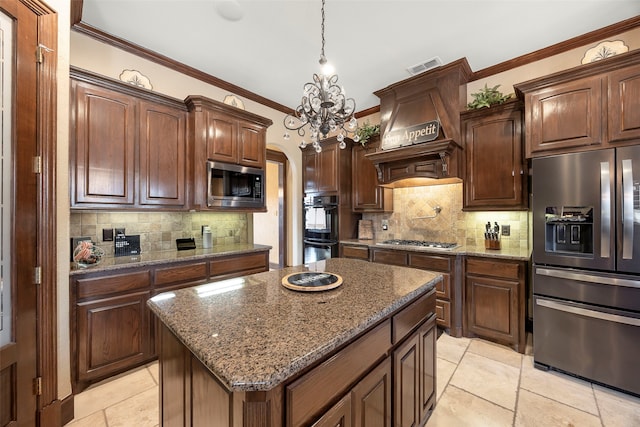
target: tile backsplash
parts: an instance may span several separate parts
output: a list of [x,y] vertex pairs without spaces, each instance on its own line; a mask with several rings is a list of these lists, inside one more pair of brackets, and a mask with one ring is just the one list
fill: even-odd
[[81,212],[72,212],[70,216],[70,236],[75,237],[88,236],[109,255],[113,255],[114,247],[113,242],[102,242],[102,229],[125,228],[125,235],[140,235],[142,253],[176,249],[176,239],[193,237],[198,248],[202,248],[202,240],[201,227],[208,224],[212,231],[214,245],[219,245],[237,243],[248,243],[248,223],[247,214],[241,213],[176,212]]
[[[503,248],[526,249],[529,244],[529,213],[526,211],[462,212],[463,196],[463,187],[461,183],[405,188],[395,188],[393,198],[394,212],[382,214],[363,214],[363,219],[373,220],[374,239],[408,239],[453,242],[469,246],[484,246],[485,225],[489,220],[493,225],[496,221],[500,226],[510,225],[510,236],[501,236]],[[389,225],[388,230],[382,230],[382,220],[387,220]],[[442,208],[436,216],[435,207]]]

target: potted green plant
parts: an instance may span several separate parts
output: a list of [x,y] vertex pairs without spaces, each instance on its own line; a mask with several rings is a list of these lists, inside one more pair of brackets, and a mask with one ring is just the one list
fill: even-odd
[[357,137],[357,142],[361,143],[363,147],[372,136],[379,135],[380,131],[380,124],[371,125],[367,120],[363,125],[357,128],[355,134]]
[[468,109],[479,109],[485,107],[491,107],[492,105],[501,104],[510,99],[511,99],[513,94],[504,95],[497,89],[501,86],[499,85],[489,88],[485,82],[484,88],[482,88],[476,93],[472,93],[473,101],[467,104]]

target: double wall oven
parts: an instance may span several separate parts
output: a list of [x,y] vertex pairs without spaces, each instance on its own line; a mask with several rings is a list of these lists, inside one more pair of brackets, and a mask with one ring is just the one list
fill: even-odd
[[314,262],[338,256],[339,243],[338,222],[338,196],[309,196],[304,198],[304,207],[303,211],[304,219],[304,234],[303,245],[304,263]]
[[540,369],[556,369],[640,396],[640,370],[638,366],[640,351],[640,146],[632,146],[532,159],[533,257],[534,363]]

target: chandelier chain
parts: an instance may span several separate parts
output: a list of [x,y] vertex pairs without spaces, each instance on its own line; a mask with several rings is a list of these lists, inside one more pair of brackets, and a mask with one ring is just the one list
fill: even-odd
[[325,0],[322,0],[321,17],[321,58],[325,58],[325,39],[324,35],[325,31],[325,9],[324,11],[325,4]]

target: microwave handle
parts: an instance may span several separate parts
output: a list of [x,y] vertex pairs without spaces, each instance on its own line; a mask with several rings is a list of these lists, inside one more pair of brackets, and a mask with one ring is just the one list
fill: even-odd
[[610,258],[611,224],[611,190],[610,167],[610,162],[600,162],[600,185],[601,195],[600,199],[601,207],[601,235],[600,256],[603,258]]
[[623,214],[622,218],[623,232],[623,238],[622,259],[633,259],[634,225],[633,194],[633,167],[631,159],[622,159],[622,191],[623,195],[622,200],[622,206]]

